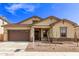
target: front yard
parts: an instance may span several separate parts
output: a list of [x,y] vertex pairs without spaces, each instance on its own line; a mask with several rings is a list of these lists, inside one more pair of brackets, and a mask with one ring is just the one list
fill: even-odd
[[32,42],[28,44],[27,49],[26,47],[26,51],[30,51],[34,52],[32,51],[37,52],[79,52],[79,46],[76,45],[79,45],[75,42],[69,41],[62,42],[64,41],[60,42],[55,42],[51,44],[49,43],[35,42],[34,49],[33,47],[33,43]]
[[[62,54],[63,55],[67,53],[65,52],[79,52],[79,47],[77,47],[77,43],[75,42],[70,42],[72,41],[68,42],[70,41],[67,41],[63,42],[55,42],[51,44],[42,42],[35,42],[35,45],[33,49],[33,45],[32,42],[0,42],[0,56],[30,56],[33,55],[31,56],[42,55],[58,55]],[[59,52],[64,52],[62,53],[57,53]],[[72,54],[75,55],[75,54],[76,53]],[[21,50],[18,50],[19,49]],[[68,56],[68,53],[67,54]]]

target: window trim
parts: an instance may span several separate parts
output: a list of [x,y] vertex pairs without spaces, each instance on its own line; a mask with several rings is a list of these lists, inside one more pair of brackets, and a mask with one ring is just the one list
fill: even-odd
[[[67,37],[67,32],[67,27],[60,27],[60,37],[65,38]],[[65,31],[66,29],[66,33],[65,34],[66,36],[63,36],[61,34],[61,28],[66,28]]]

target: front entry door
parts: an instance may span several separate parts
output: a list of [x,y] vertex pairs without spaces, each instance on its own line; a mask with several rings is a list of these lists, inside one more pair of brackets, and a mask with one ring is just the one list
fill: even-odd
[[36,41],[40,41],[41,39],[41,30],[40,29],[36,29],[35,32],[35,39]]

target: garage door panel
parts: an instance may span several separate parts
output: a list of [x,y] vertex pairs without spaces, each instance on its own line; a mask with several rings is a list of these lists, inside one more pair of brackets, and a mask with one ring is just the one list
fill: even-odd
[[28,41],[30,36],[30,31],[28,30],[10,30],[9,29],[8,34],[9,41]]

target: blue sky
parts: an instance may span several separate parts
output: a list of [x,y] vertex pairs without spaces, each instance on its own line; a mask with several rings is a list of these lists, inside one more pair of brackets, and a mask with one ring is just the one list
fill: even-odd
[[49,16],[56,16],[56,17],[68,19],[75,22],[79,24],[79,4],[77,3],[0,3],[0,15],[3,16],[7,17],[8,21],[13,22],[11,23],[16,23],[28,18],[32,16],[38,16],[42,18],[45,18]]

